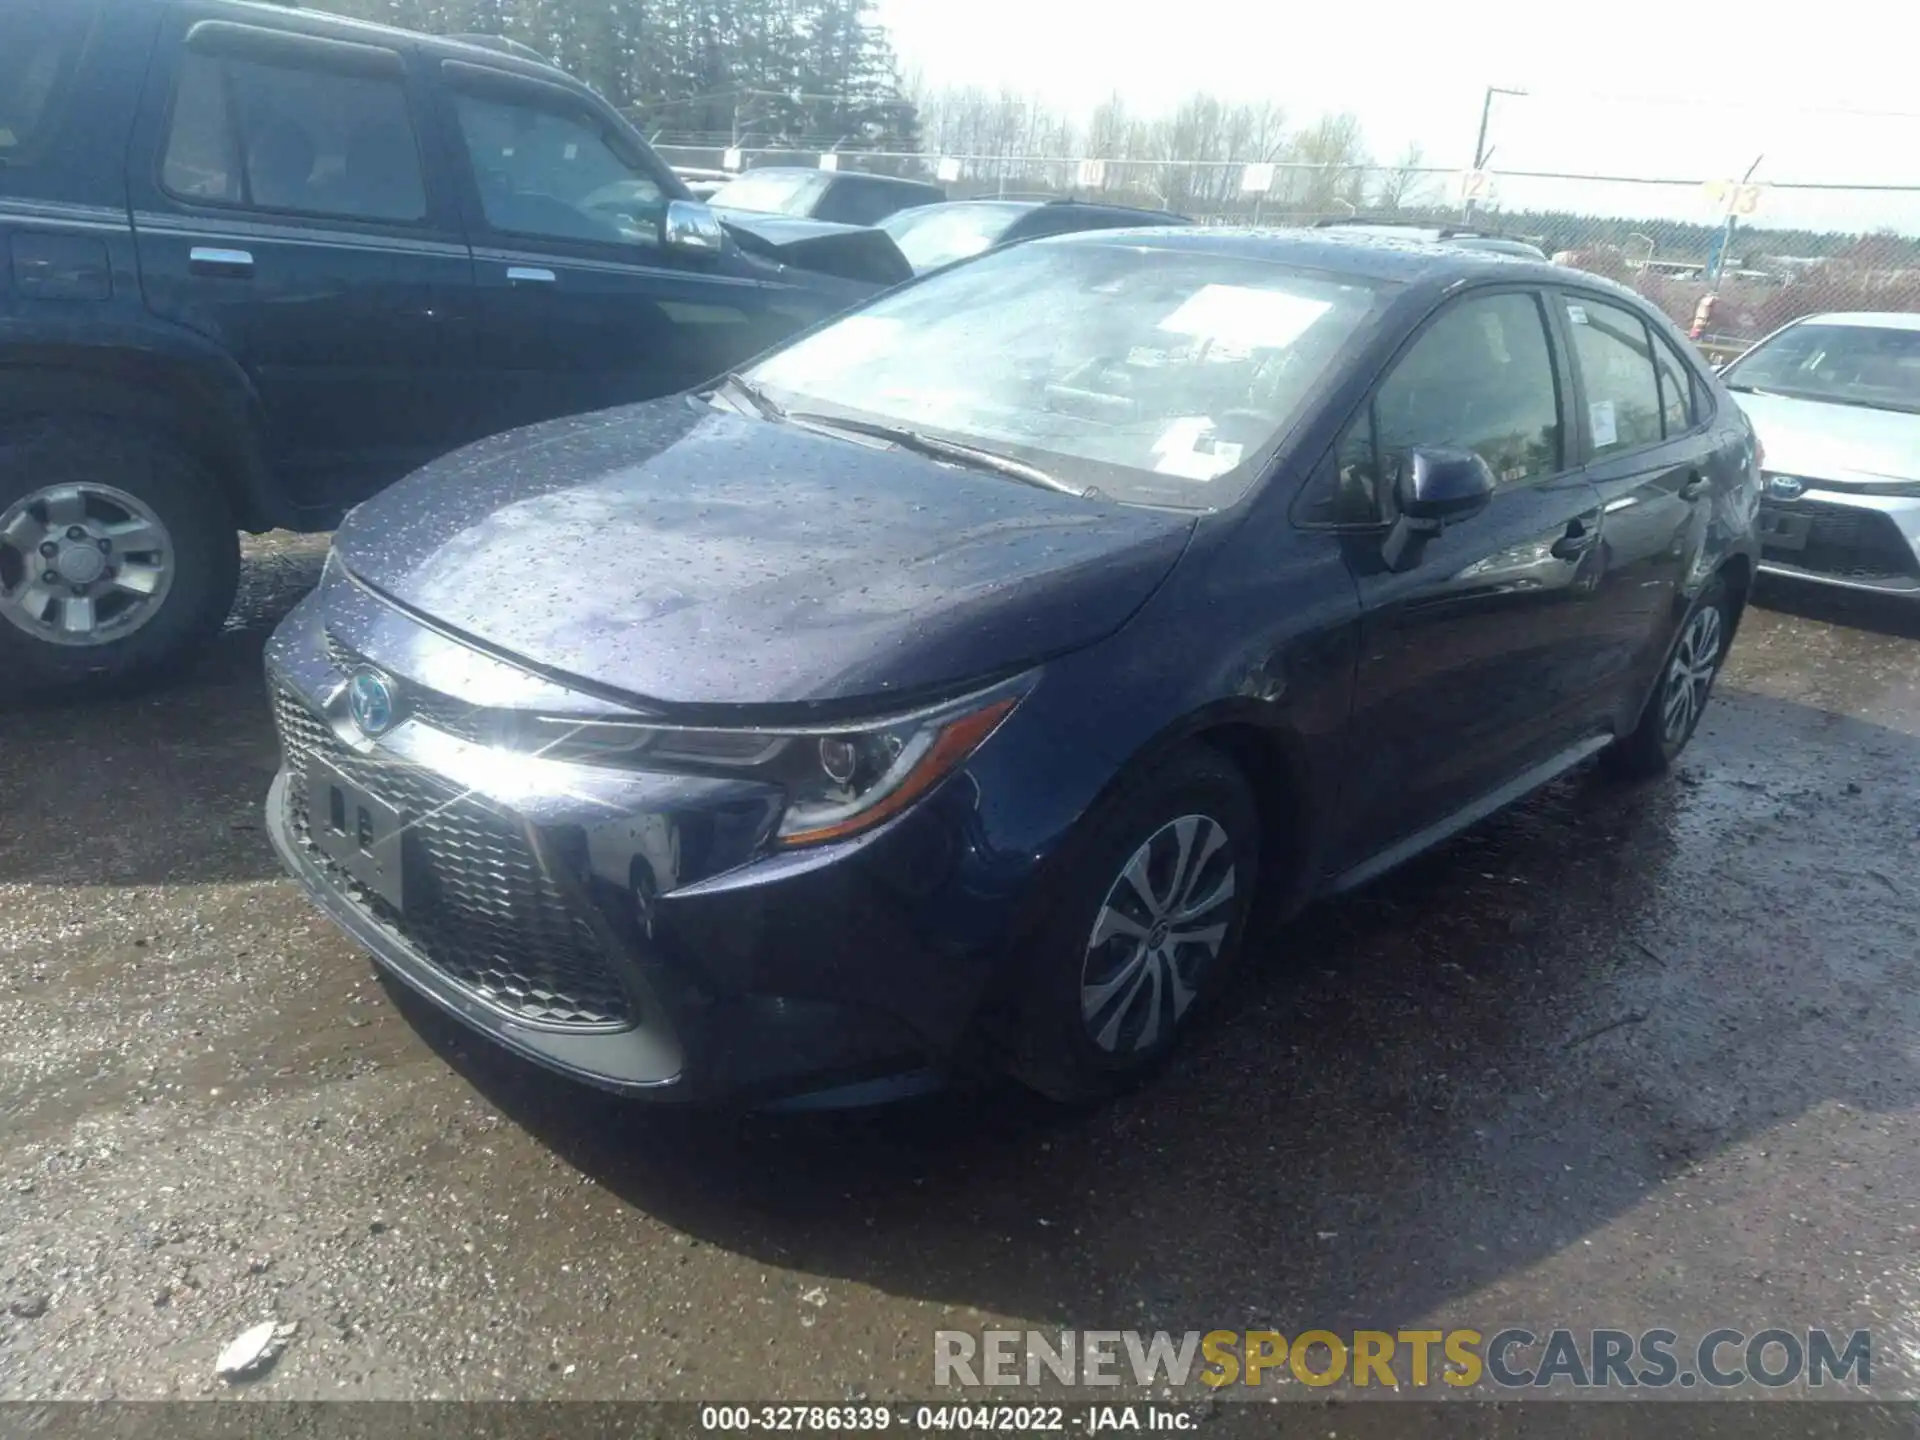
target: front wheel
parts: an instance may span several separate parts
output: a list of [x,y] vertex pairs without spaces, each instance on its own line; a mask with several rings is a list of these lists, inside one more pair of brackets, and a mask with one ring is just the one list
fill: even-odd
[[1102,1098],[1146,1075],[1164,1059],[1187,1024],[1222,988],[1238,952],[1259,871],[1259,820],[1244,778],[1229,761],[1202,746],[1174,755],[1089,818],[1056,875],[1049,916],[1016,957],[1019,1025],[1013,1069],[1029,1086],[1056,1100],[1076,1102]]
[[236,589],[239,542],[227,498],[210,473],[164,434],[91,417],[58,417],[27,422],[0,433],[0,671],[28,695],[114,689],[157,677],[178,664],[225,619]]
[[1603,761],[1610,771],[1625,778],[1648,777],[1665,771],[1690,740],[1698,726],[1729,645],[1736,616],[1730,591],[1723,576],[1714,576],[1689,611],[1670,650],[1660,677],[1634,730],[1603,752]]

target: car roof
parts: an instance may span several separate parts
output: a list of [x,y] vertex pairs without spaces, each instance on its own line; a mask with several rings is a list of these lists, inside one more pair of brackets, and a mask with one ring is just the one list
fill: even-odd
[[882,175],[859,171],[822,170],[815,167],[795,166],[757,166],[732,174],[729,181],[761,175],[791,175],[818,176],[831,180],[871,181],[892,184],[909,185],[930,189],[938,189],[931,182],[905,177]]
[[1795,324],[1824,324],[1865,328],[1878,328],[1920,331],[1920,313],[1904,312],[1828,312],[1801,317]]
[[1408,283],[1492,275],[1563,285],[1571,283],[1631,295],[1626,289],[1594,275],[1577,275],[1550,263],[1494,252],[1474,251],[1405,238],[1337,229],[1224,228],[1188,225],[1077,232],[1026,242],[1030,244],[1146,244],[1158,249],[1216,254],[1350,274],[1358,278]]
[[1171,212],[1064,197],[1043,199],[1037,198],[984,196],[968,199],[950,200],[900,213],[924,214],[929,211],[976,210],[1026,214],[1044,211],[1089,213],[1136,216],[1145,224],[1162,223],[1192,223],[1185,217]]
[[435,35],[311,8],[294,0],[220,0],[221,8],[260,25],[307,33],[329,33],[382,39],[393,45],[418,46],[441,57],[483,61],[496,67],[549,80],[558,79],[568,87],[585,92],[587,88],[558,65],[527,46],[503,38],[480,35],[451,36]]

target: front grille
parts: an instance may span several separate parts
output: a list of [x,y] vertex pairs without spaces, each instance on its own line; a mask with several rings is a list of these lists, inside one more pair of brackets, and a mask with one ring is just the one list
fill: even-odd
[[[540,862],[520,821],[426,770],[353,752],[297,696],[275,686],[274,715],[289,768],[288,819],[297,843],[343,893],[460,986],[510,1016],[542,1024],[604,1028],[630,1022],[629,1002],[592,927],[566,899]],[[403,841],[408,890],[404,915],[357,884],[312,843],[304,771],[307,758],[317,755],[400,812],[409,824]]]
[[1811,501],[1787,505],[1763,505],[1763,512],[1807,518],[1810,522],[1807,543],[1802,549],[1765,545],[1762,558],[1836,578],[1869,582],[1920,578],[1920,563],[1889,515],[1871,510]]
[[[489,711],[411,682],[397,681],[395,686],[400,698],[399,712],[402,718],[413,717],[442,732],[471,743],[486,745],[494,743]],[[326,652],[330,663],[339,671],[348,672],[371,662],[328,629],[325,635]]]

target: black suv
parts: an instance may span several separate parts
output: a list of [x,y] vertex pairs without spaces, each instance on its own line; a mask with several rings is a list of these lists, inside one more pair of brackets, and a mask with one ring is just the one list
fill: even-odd
[[131,680],[166,669],[223,620],[237,579],[237,530],[330,529],[349,507],[440,452],[526,422],[657,396],[716,374],[907,272],[878,232],[848,231],[841,239],[885,244],[898,273],[866,276],[821,233],[767,237],[714,219],[610,105],[558,70],[501,45],[433,38],[246,0],[0,0],[0,675],[33,690]]

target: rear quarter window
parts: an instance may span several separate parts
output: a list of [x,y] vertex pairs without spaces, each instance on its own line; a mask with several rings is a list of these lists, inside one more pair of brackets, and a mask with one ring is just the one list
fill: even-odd
[[87,0],[8,0],[0,6],[0,167],[31,164],[50,142],[69,108],[73,78],[98,14],[98,5]]

